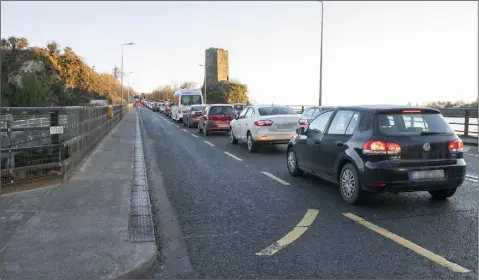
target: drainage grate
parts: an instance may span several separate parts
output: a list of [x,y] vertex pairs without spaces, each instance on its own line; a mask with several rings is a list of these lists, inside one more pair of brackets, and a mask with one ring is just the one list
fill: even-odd
[[137,111],[136,136],[134,148],[133,175],[133,179],[131,192],[130,213],[128,231],[128,237],[130,242],[155,242],[153,219],[151,209],[146,171],[140,128],[139,116]]

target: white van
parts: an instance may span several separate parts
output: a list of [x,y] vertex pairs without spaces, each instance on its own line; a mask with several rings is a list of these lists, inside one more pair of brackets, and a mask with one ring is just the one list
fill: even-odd
[[183,119],[183,113],[186,112],[191,105],[199,105],[204,104],[201,89],[181,89],[176,91],[173,97],[174,103],[171,109],[171,113],[172,119],[180,123]]

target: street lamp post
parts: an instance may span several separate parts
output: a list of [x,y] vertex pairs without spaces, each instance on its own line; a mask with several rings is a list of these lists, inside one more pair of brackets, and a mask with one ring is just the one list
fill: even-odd
[[129,103],[130,91],[130,75],[134,73],[135,72],[129,72],[128,75],[128,85],[127,96],[128,100],[127,98],[127,104]]
[[206,66],[202,64],[199,64],[200,67],[204,67],[204,86],[205,92],[204,103],[207,104],[206,91]]
[[123,104],[124,97],[123,92],[123,75],[124,77],[123,70],[124,72],[123,65],[123,60],[124,46],[132,45],[136,44],[132,42],[128,43],[126,43],[122,44],[121,57],[121,91],[121,103]]
[[322,106],[322,67],[323,59],[322,55],[323,51],[323,9],[324,11],[323,1],[319,1],[321,4],[321,33],[320,52],[320,74],[319,93],[319,106]]

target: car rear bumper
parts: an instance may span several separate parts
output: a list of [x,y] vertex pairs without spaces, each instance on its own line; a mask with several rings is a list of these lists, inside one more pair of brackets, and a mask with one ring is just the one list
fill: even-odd
[[[406,167],[399,167],[393,166],[387,162],[367,162],[362,173],[362,188],[367,191],[374,192],[380,192],[385,191],[398,193],[401,192],[426,191],[454,188],[458,187],[464,182],[466,173],[466,164],[464,159],[457,159],[455,164],[438,166]],[[435,179],[410,180],[410,171],[431,171],[434,170],[444,170],[444,178]]]
[[252,138],[257,142],[263,143],[278,144],[288,144],[289,142],[296,134],[295,132],[263,132],[260,130],[255,133],[254,137]]
[[228,122],[224,123],[220,123],[213,121],[206,121],[205,124],[205,129],[208,131],[229,131],[230,129],[230,123]]

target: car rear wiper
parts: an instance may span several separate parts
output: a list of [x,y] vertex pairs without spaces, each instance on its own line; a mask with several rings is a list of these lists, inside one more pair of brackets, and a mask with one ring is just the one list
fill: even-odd
[[421,136],[430,135],[434,135],[447,134],[444,132],[430,132],[424,131],[420,133]]

